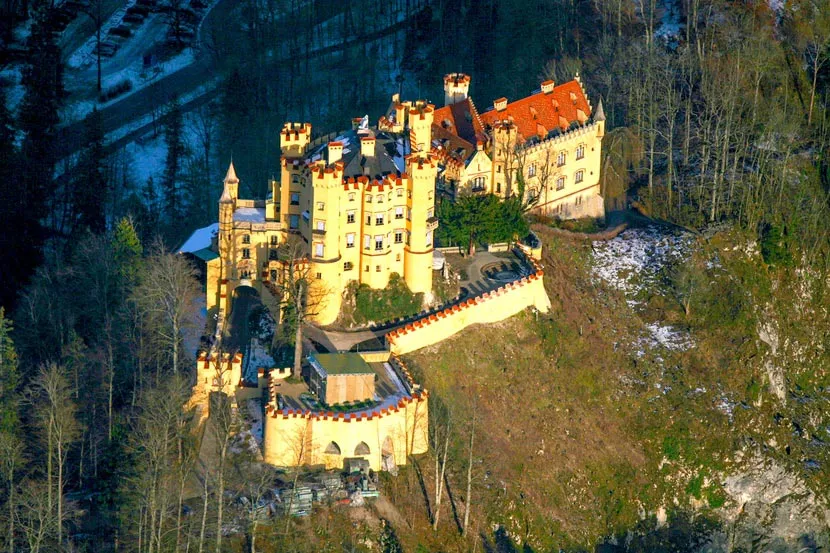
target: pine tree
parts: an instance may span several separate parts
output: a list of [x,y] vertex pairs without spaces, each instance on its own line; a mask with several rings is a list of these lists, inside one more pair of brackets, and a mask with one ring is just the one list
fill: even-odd
[[17,255],[20,244],[19,237],[14,225],[18,220],[16,213],[19,208],[18,188],[20,183],[17,173],[19,164],[18,153],[15,143],[15,133],[14,122],[6,105],[5,91],[0,88],[0,161],[0,220],[0,251],[4,252],[4,261],[0,266],[0,282],[4,283],[0,290],[0,306],[13,307],[19,283],[25,274],[25,268],[20,265],[22,260]]
[[85,147],[81,154],[81,159],[72,183],[71,197],[73,202],[74,226],[76,230],[83,230],[88,229],[95,233],[102,233],[106,227],[106,205],[108,197],[108,184],[105,175],[105,168],[104,135],[102,126],[101,113],[94,108],[85,120]]
[[165,128],[165,140],[167,147],[167,153],[163,178],[163,182],[165,214],[168,223],[171,228],[177,228],[184,214],[181,194],[179,188],[180,172],[185,152],[182,135],[183,129],[183,116],[178,101],[174,100],[171,104],[168,115],[168,121]]
[[148,177],[141,193],[142,208],[139,223],[140,236],[143,242],[147,242],[158,236],[160,218],[158,193],[154,181],[152,177]]
[[112,246],[116,263],[124,285],[129,286],[136,282],[140,268],[140,260],[143,249],[141,242],[130,218],[125,217],[121,219],[115,229],[112,240]]
[[18,370],[18,358],[11,335],[13,322],[6,318],[4,308],[0,307],[0,432],[12,432],[16,429],[18,420],[17,407],[17,394],[20,381]]

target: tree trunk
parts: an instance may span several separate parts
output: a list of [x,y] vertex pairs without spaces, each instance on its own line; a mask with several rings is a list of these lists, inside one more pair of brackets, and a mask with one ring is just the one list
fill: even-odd
[[303,284],[299,283],[297,290],[296,301],[296,320],[295,343],[294,354],[293,375],[291,376],[297,377],[301,376],[302,348],[302,326],[304,318],[303,315]]
[[445,471],[446,467],[448,451],[448,446],[450,431],[449,425],[448,427],[447,425],[444,446],[443,456],[441,464],[440,476],[440,480],[436,496],[436,505],[433,526],[433,530],[437,530],[438,523],[439,523],[441,503],[443,492]]
[[473,451],[475,431],[475,418],[474,416],[470,436],[468,464],[467,479],[467,483],[465,501],[465,507],[463,523],[462,535],[466,537],[469,521],[469,516],[471,509],[471,488],[472,478],[473,456]]

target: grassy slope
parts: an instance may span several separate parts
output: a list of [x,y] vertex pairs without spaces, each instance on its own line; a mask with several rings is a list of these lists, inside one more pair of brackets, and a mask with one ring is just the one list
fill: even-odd
[[[770,278],[764,267],[740,254],[720,253],[723,269],[708,270],[702,259],[712,256],[713,245],[699,244],[696,274],[699,284],[688,321],[672,297],[656,291],[644,312],[634,313],[618,294],[595,284],[589,277],[589,246],[562,243],[545,236],[545,284],[555,308],[547,317],[526,313],[497,325],[473,328],[434,347],[409,356],[408,361],[433,395],[433,420],[438,423],[441,404],[450,406],[454,440],[449,470],[455,498],[462,504],[466,460],[464,451],[475,405],[477,434],[474,503],[479,525],[503,524],[513,538],[539,549],[589,543],[634,526],[644,513],[655,513],[660,506],[691,506],[706,511],[721,508],[726,498],[719,483],[725,473],[738,468],[744,452],[760,448],[784,463],[805,456],[800,453],[783,454],[785,443],[796,448],[807,447],[803,439],[794,445],[789,426],[774,421],[776,412],[792,418],[803,405],[781,406],[767,394],[762,362],[766,349],[754,336],[758,308],[769,299]],[[674,320],[688,326],[698,346],[684,353],[657,351],[638,358],[629,347],[642,332],[642,320]],[[779,287],[778,310],[787,304],[786,286]],[[805,476],[819,490],[823,474]],[[771,442],[779,448],[761,447]]]

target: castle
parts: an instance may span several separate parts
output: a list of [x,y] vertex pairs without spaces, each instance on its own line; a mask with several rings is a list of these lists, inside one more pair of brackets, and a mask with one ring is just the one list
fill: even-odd
[[542,82],[539,91],[511,103],[504,97],[495,100],[490,108],[480,114],[469,94],[471,79],[467,74],[453,73],[444,77],[445,106],[435,111],[432,129],[432,152],[441,162],[437,183],[440,190],[453,199],[460,194],[495,194],[503,198],[520,193],[520,180],[523,187],[523,200],[535,212],[564,219],[586,217],[603,218],[604,204],[600,187],[601,142],[605,132],[605,117],[601,101],[594,112],[578,76],[572,81],[557,85],[551,80]]
[[354,281],[377,289],[386,287],[393,272],[401,276],[411,291],[432,294],[436,194],[443,194],[450,202],[462,194],[495,194],[503,198],[521,194],[529,208],[563,218],[605,215],[599,184],[601,143],[605,124],[601,101],[594,112],[578,79],[558,86],[544,81],[540,91],[510,104],[504,97],[480,115],[469,95],[470,76],[452,73],[444,78],[445,106],[437,109],[426,101],[401,101],[398,95],[373,129],[366,118],[354,120],[350,130],[313,140],[310,123],[285,123],[281,133],[281,169],[279,181],[271,180],[269,198],[262,200],[239,199],[239,181],[232,161],[224,180],[215,243],[194,253],[207,264],[207,308],[218,323],[212,349],[199,355],[193,401],[207,410],[210,393],[223,392],[238,402],[265,397],[263,460],[281,466],[323,463],[327,468],[341,467],[348,456],[367,458],[374,471],[389,468],[427,450],[428,393],[415,383],[398,355],[436,343],[474,324],[502,320],[532,306],[543,313],[551,308],[537,260],[541,252],[518,246],[517,253],[532,270],[515,281],[431,313],[388,332],[382,350],[309,356],[299,384],[289,370],[255,366],[253,374],[243,375],[243,354],[221,350],[238,288],[252,287],[277,319],[285,305],[285,282],[295,277],[308,283],[307,298],[315,298],[308,318],[323,326],[337,319],[346,287]]

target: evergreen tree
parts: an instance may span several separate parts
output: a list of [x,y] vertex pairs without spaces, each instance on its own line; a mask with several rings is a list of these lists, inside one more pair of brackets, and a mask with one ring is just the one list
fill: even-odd
[[143,248],[132,221],[130,218],[125,217],[121,219],[115,229],[112,240],[112,246],[116,264],[124,285],[129,286],[136,282],[140,268],[140,261]]
[[106,204],[108,197],[108,185],[105,173],[104,135],[102,126],[101,113],[93,107],[93,111],[85,118],[85,147],[81,154],[80,162],[72,182],[71,198],[73,203],[74,227],[77,231],[88,229],[96,234],[104,231],[106,227]]
[[33,7],[32,26],[28,44],[27,64],[23,68],[22,82],[25,92],[19,113],[19,127],[23,133],[18,176],[12,203],[9,224],[14,230],[11,247],[3,254],[9,259],[13,260],[14,266],[10,269],[13,275],[13,282],[23,283],[40,263],[42,246],[46,237],[46,231],[43,224],[54,187],[54,172],[57,160],[54,148],[56,129],[59,122],[59,108],[64,94],[60,50],[56,43],[52,13],[49,3],[44,0],[39,0]]
[[184,214],[182,196],[179,189],[180,172],[185,153],[183,138],[183,116],[178,101],[174,100],[171,104],[168,115],[168,121],[165,128],[165,140],[167,148],[163,181],[165,215],[169,226],[173,229],[178,227]]
[[19,283],[25,273],[20,265],[22,260],[16,255],[19,247],[19,236],[12,223],[20,221],[16,215],[19,204],[18,151],[15,144],[15,131],[14,122],[6,105],[6,91],[0,88],[0,161],[0,220],[0,251],[5,252],[6,257],[0,267],[0,282],[5,283],[0,289],[0,306],[13,307]]
[[142,208],[139,223],[139,228],[142,242],[148,242],[158,235],[160,219],[160,210],[158,194],[154,181],[152,177],[148,177],[141,194]]
[[16,429],[18,420],[17,409],[17,393],[20,382],[18,371],[18,358],[11,335],[13,322],[6,318],[4,309],[0,306],[0,432],[12,432]]

